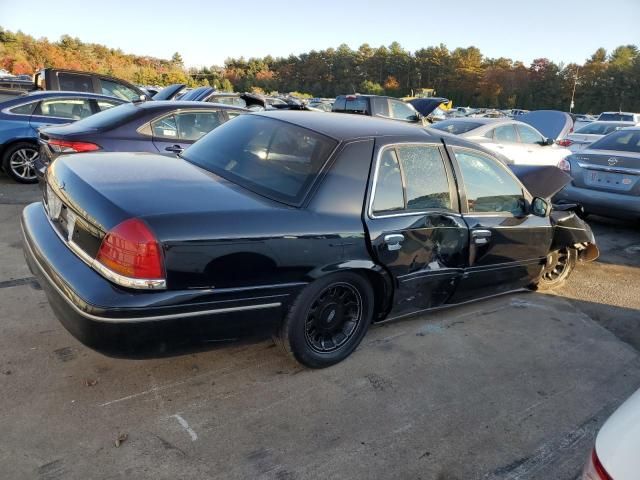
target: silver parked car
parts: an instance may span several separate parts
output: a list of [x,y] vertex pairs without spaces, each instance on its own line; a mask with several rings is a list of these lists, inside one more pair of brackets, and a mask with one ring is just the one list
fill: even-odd
[[565,138],[559,141],[558,144],[569,148],[572,152],[576,152],[582,150],[595,141],[610,133],[625,127],[635,126],[635,122],[617,121],[594,121],[578,129],[571,133]]
[[586,212],[600,215],[628,219],[640,219],[640,127],[630,127],[615,131],[595,142],[585,149],[573,154],[559,163],[558,167],[573,176],[573,181],[554,197],[554,203],[580,203]]
[[439,122],[430,127],[450,133],[481,144],[485,147],[506,157],[511,162],[515,164],[536,165],[557,165],[559,161],[568,156],[571,152],[566,148],[556,145],[552,139],[547,139],[537,130],[531,126],[519,121],[509,119],[475,118],[467,118],[451,119]]

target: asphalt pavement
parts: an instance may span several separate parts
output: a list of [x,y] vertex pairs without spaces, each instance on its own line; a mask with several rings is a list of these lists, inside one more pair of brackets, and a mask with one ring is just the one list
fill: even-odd
[[0,175],[0,469],[0,478],[17,479],[444,479],[575,479],[591,448],[595,432],[608,415],[640,385],[640,226],[595,218],[590,220],[602,250],[600,261],[578,266],[566,287],[549,294],[521,292],[372,328],[360,347],[347,361],[325,370],[307,370],[285,358],[268,339],[224,343],[172,352],[161,357],[132,360],[106,357],[79,344],[55,319],[44,295],[23,261],[18,218],[25,203],[38,200],[38,187],[17,185]]

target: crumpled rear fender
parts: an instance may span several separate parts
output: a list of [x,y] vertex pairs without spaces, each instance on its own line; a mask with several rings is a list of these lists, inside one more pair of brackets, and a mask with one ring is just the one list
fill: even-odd
[[578,249],[578,260],[588,262],[596,260],[599,256],[599,252],[593,232],[588,224],[572,211],[557,211],[553,210],[550,217],[554,230],[554,234],[551,247],[551,251],[569,247]]

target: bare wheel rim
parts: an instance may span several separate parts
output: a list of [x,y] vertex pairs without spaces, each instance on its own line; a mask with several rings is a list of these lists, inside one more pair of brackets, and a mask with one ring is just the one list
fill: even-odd
[[570,255],[567,249],[551,252],[547,257],[547,261],[543,269],[542,278],[548,282],[554,282],[562,278],[569,268],[569,263]]
[[354,335],[362,320],[363,306],[362,298],[358,290],[348,283],[336,283],[327,287],[316,297],[308,311],[305,323],[305,341],[311,349],[319,353],[331,353],[343,347]]
[[12,154],[9,160],[9,165],[12,172],[17,176],[25,180],[32,180],[36,179],[35,166],[35,162],[38,158],[39,152],[36,148],[30,147],[25,147],[17,150]]

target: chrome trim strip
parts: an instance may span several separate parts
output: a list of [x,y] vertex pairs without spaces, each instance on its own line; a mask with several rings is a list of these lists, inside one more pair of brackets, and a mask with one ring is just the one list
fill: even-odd
[[585,163],[578,161],[577,163],[579,167],[590,170],[602,171],[611,173],[615,173],[635,175],[640,175],[640,169],[636,169],[624,167],[612,167]]
[[24,243],[28,249],[33,260],[42,274],[45,276],[49,283],[58,293],[72,308],[78,314],[88,319],[101,322],[110,323],[130,323],[187,318],[201,316],[219,314],[280,307],[282,304],[281,302],[233,307],[220,308],[195,312],[189,312],[141,317],[124,317],[116,318],[104,317],[91,314],[79,308],[60,288],[51,277],[44,269],[36,257],[23,229],[23,237]]

